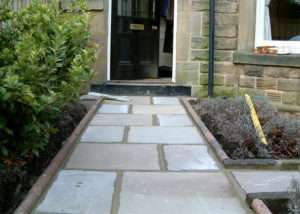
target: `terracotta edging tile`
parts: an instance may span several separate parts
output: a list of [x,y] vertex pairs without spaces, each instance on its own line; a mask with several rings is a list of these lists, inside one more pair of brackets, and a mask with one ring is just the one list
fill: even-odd
[[262,200],[256,199],[254,199],[251,206],[255,212],[257,214],[272,214],[271,212]]

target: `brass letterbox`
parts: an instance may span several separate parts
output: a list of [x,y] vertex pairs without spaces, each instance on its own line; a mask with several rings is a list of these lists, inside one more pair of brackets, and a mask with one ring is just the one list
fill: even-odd
[[144,30],[144,25],[142,24],[130,24],[130,30],[142,30],[140,31]]

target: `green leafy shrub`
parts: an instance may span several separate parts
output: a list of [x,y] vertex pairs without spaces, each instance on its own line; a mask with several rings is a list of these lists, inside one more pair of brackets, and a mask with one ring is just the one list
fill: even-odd
[[252,100],[268,143],[267,146],[261,143],[252,122],[249,108],[244,97],[235,98],[221,99],[221,98],[205,100],[201,102],[201,108],[199,113],[204,122],[220,143],[227,154],[233,159],[262,158],[284,158],[282,159],[296,158],[300,158],[300,121],[296,119],[292,119],[286,116],[282,115],[275,111],[267,99],[262,97],[257,97]]
[[19,157],[37,155],[48,141],[51,133],[57,131],[51,127],[51,120],[55,119],[60,108],[78,98],[83,83],[89,80],[94,75],[91,66],[95,59],[96,53],[95,45],[90,44],[90,36],[89,32],[91,17],[86,11],[87,7],[83,0],[73,1],[73,5],[66,14],[56,9],[56,1],[46,5],[37,0],[33,0],[31,4],[25,9],[14,11],[10,8],[13,0],[1,0],[0,5],[0,110],[0,150],[4,156],[14,156]]

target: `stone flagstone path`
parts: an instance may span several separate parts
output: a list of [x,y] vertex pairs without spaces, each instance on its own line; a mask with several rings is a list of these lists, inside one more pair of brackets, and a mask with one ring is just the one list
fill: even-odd
[[45,194],[36,206],[34,213],[49,213],[124,214],[239,214],[247,213],[230,183],[208,148],[202,136],[182,105],[178,98],[164,97],[132,97],[132,102],[126,103],[105,100],[72,153]]

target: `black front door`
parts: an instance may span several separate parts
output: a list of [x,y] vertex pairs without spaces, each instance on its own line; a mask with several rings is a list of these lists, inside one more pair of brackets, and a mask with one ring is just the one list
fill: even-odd
[[158,0],[112,0],[112,27],[111,50],[111,80],[130,80],[152,78],[158,78],[158,59],[159,37],[159,5]]

